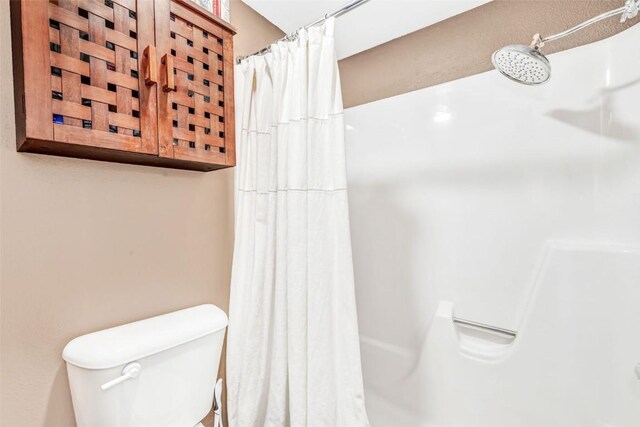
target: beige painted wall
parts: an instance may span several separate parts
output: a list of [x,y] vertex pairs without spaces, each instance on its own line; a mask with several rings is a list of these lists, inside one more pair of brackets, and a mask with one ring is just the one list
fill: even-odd
[[[231,170],[209,173],[191,172],[17,153],[15,147],[10,39],[9,9],[7,0],[0,2],[0,57],[5,58],[0,64],[0,226],[1,404],[0,425],[8,427],[65,427],[74,425],[71,401],[61,352],[67,342],[78,335],[173,310],[204,303],[213,303],[227,309],[233,233],[233,174]],[[236,1],[232,10],[234,23],[240,32],[235,41],[237,54],[247,53],[281,36],[281,32],[243,4]]]
[[[533,35],[538,32],[544,35],[555,34],[603,12],[622,6],[623,0],[495,0],[480,7],[340,61],[340,69],[345,107],[350,107],[397,95],[487,71],[492,69],[490,58],[493,51],[505,45],[518,43],[529,44]],[[611,18],[572,36],[550,44],[542,50],[546,53],[551,53],[602,39],[618,32],[640,20],[637,18],[625,25],[620,25],[616,18]]]

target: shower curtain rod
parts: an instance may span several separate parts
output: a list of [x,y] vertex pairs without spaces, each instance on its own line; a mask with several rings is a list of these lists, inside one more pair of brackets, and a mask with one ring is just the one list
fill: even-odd
[[[370,0],[355,0],[349,3],[330,13],[325,14],[323,17],[301,28],[308,29],[323,22],[327,19],[333,17],[337,17],[342,15],[356,8],[369,1]],[[235,63],[239,64],[243,60],[251,56],[260,55],[269,52],[272,47],[268,46],[252,54],[238,57]],[[277,40],[274,43],[284,40],[294,40],[297,34],[297,30],[295,33],[288,34],[281,38]]]

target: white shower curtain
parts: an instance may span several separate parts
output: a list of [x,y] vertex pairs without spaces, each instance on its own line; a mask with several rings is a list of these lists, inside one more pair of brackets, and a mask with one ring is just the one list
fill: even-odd
[[334,19],[330,19],[322,26],[300,31],[296,41],[274,44],[270,53],[243,61],[236,69],[238,140],[236,239],[233,265],[227,355],[228,414],[230,427],[278,426],[309,427],[360,427],[369,425],[364,404],[355,300],[346,186],[343,109],[333,36]]

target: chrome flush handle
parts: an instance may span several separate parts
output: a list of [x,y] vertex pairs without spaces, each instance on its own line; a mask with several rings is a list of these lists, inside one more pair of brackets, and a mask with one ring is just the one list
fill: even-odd
[[127,380],[135,378],[138,376],[141,370],[141,365],[137,362],[133,362],[128,364],[123,368],[121,376],[110,381],[102,385],[101,388],[103,390],[107,390]]

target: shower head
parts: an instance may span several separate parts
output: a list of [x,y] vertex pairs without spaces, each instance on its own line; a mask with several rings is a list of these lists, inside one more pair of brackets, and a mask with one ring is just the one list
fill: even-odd
[[551,68],[550,63],[546,57],[535,47],[523,45],[509,45],[495,52],[492,57],[492,61],[494,66],[500,73],[517,82],[528,85],[538,85],[547,82],[551,76]]
[[522,45],[510,45],[496,51],[492,57],[493,65],[500,73],[517,82],[529,85],[538,85],[547,82],[551,75],[551,67],[549,61],[539,50],[545,43],[554,41],[572,34],[588,26],[605,19],[618,15],[622,15],[620,22],[622,23],[637,16],[640,12],[640,0],[626,0],[624,6],[601,14],[563,32],[543,38],[538,33],[534,37],[530,46]]

